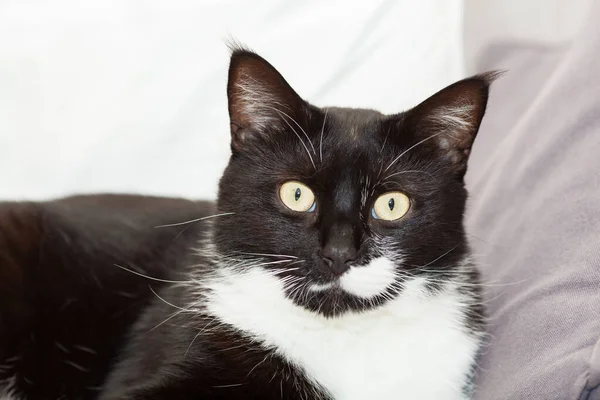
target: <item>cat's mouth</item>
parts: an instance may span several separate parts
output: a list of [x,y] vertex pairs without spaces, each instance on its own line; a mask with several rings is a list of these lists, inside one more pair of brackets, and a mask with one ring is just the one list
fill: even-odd
[[312,283],[308,285],[308,290],[311,292],[321,292],[333,289],[340,289],[339,280],[340,279],[336,279],[336,280],[330,282],[324,283]]
[[306,279],[301,286],[292,285],[287,287],[286,294],[296,305],[327,317],[335,317],[350,312],[360,312],[377,307],[396,297],[401,292],[402,280],[396,273],[396,266],[392,261],[383,257],[371,260],[367,265],[353,266],[341,275],[328,281]]
[[379,257],[372,260],[365,265],[351,267],[341,275],[328,281],[316,281],[312,282],[307,285],[308,292],[315,294],[321,293],[331,295],[338,292],[353,296],[360,299],[369,300],[379,296],[385,295],[389,290],[397,284],[397,276],[395,264],[389,259],[385,257]]

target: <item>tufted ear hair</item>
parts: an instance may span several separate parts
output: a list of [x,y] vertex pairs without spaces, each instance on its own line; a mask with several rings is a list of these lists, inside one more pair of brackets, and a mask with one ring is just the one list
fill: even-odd
[[459,81],[443,89],[430,97],[412,109],[402,114],[402,127],[409,132],[415,145],[419,144],[431,149],[441,157],[448,159],[451,163],[454,171],[461,177],[465,174],[469,155],[486,109],[490,85],[502,73],[498,72],[489,72]]
[[243,151],[252,141],[273,131],[279,131],[286,128],[287,124],[295,124],[305,104],[277,70],[263,58],[251,51],[239,48],[234,48],[231,57],[227,90],[231,132],[231,145],[233,151]]

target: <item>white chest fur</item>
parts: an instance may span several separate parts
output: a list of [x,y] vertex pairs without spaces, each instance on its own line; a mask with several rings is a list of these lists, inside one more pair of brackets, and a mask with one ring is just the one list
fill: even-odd
[[478,340],[465,332],[462,322],[465,310],[465,300],[451,287],[434,296],[427,295],[423,289],[424,281],[421,277],[408,282],[401,296],[376,309],[366,312],[348,314],[338,318],[328,319],[297,306],[285,297],[279,280],[259,269],[242,274],[227,272],[209,284],[212,293],[207,302],[208,311],[223,322],[233,326],[259,341],[266,347],[275,349],[280,355],[304,369],[307,377],[327,389],[335,399],[349,400],[384,399],[454,400],[464,398],[462,387],[479,345]]

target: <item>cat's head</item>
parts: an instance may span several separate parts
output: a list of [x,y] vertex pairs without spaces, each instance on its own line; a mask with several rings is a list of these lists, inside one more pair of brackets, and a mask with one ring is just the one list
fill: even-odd
[[215,223],[215,244],[219,254],[241,269],[260,269],[279,279],[286,296],[300,306],[330,316],[379,306],[402,293],[403,282],[416,275],[442,275],[457,266],[468,252],[463,226],[463,214],[467,195],[463,181],[471,148],[486,108],[489,86],[495,74],[480,75],[454,83],[407,111],[387,116],[372,110],[312,106],[299,96],[272,65],[254,53],[237,48],[231,58],[228,87],[232,156],[220,182],[218,204],[219,211],[233,213]]

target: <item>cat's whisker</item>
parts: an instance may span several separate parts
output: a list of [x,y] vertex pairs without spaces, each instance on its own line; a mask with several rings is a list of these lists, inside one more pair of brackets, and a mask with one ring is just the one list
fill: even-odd
[[304,293],[303,292],[305,285],[303,282],[299,281],[291,284],[288,288],[290,297],[293,298],[298,298],[298,297],[302,298]]
[[[488,282],[474,283],[465,282],[457,277],[457,280],[446,280],[427,277],[427,281],[435,283],[450,284],[473,287],[504,287],[516,285],[524,283],[531,279],[523,279],[518,281],[499,283],[494,283],[495,281]],[[424,271],[431,273],[439,273],[439,271]]]
[[380,151],[380,153],[383,153],[383,151],[387,142],[389,136],[392,130],[392,125],[390,124],[382,145]]
[[323,137],[326,121],[329,109],[326,109],[323,121],[323,123],[320,135],[320,144],[319,148],[320,160],[321,164],[323,161]]
[[420,141],[408,148],[408,149],[404,151],[398,156],[387,166],[383,172],[387,172],[391,166],[392,166],[403,156],[413,149],[425,142],[442,134],[446,133],[445,131],[441,131],[426,138]]
[[213,214],[215,215],[206,216],[186,221],[177,223],[167,224],[155,226],[154,228],[160,228],[177,226],[189,224],[205,220],[222,216],[230,215],[234,215],[236,213],[232,212],[225,212],[227,213]]
[[238,254],[247,255],[258,256],[273,257],[290,258],[297,259],[298,257],[290,255],[277,254],[263,253],[255,253],[245,252],[241,252]]
[[301,284],[302,285],[299,285],[297,290],[296,293],[297,298],[305,302],[308,302],[312,294],[314,297],[314,293],[309,292],[309,291],[305,285]]
[[299,291],[301,300],[302,300],[306,303],[307,303],[313,299],[316,295],[317,294],[309,290],[308,286],[302,286]]
[[174,308],[181,310],[185,310],[184,308],[180,307],[169,302],[156,293],[156,292],[152,287],[151,285],[148,285],[149,288],[152,293],[160,300],[166,304]]
[[295,262],[291,262],[281,267],[277,267],[269,268],[266,272],[268,273],[273,272],[271,273],[289,272],[294,271],[299,269],[299,267],[288,268],[288,266],[295,264],[301,263],[304,261],[299,261]]
[[426,264],[419,266],[414,266],[418,269],[421,270],[426,267],[438,261],[444,257],[449,254],[454,250],[460,246],[458,245],[456,245],[438,257],[431,261]]
[[294,277],[298,279],[294,279],[286,282],[285,285],[286,289],[289,289],[297,287],[303,284],[303,280],[298,277]]
[[202,299],[195,302],[194,302],[189,306],[185,308],[183,308],[172,314],[167,318],[149,330],[151,331],[149,332],[153,331],[164,324],[182,313],[191,311],[193,307],[205,301],[206,300]]
[[287,293],[289,293],[289,297],[293,299],[295,298],[298,293],[300,293],[300,290],[302,290],[302,283],[300,282],[293,282],[286,284],[284,288]]
[[[297,267],[293,268],[286,268],[276,269],[269,271],[266,272],[269,273],[272,275],[277,276],[280,274],[292,272],[301,269]],[[295,278],[299,278],[301,277],[297,277]],[[289,275],[292,276],[294,275]]]
[[246,379],[248,379],[251,375],[254,370],[258,367],[265,362],[266,362],[267,359],[271,357],[271,353],[267,353],[263,360],[258,363],[250,370],[246,376]]
[[382,178],[378,183],[378,185],[387,183],[392,177],[403,174],[410,173],[416,173],[425,174],[431,176],[433,175],[428,172],[419,170],[402,170],[404,171],[399,171],[386,176],[387,177]]
[[169,280],[165,279],[157,278],[140,273],[131,269],[129,269],[118,264],[112,264],[115,266],[123,270],[138,276],[151,280],[159,282],[168,283],[177,283],[192,284],[195,282],[192,280],[185,281]]
[[280,110],[274,109],[277,111],[282,114],[296,124],[296,125],[302,132],[311,146],[312,149],[314,154],[316,155],[316,151],[313,145],[309,136],[299,123],[296,120],[286,113]]
[[289,279],[281,282],[285,285],[284,286],[288,288],[294,286],[303,284],[301,279]]
[[480,242],[485,244],[493,248],[497,249],[499,247],[495,245],[494,245],[479,237],[471,234],[467,232],[464,232],[464,234],[477,240]]
[[194,343],[197,339],[199,337],[204,333],[201,329],[193,338],[189,344],[185,352],[184,353],[184,357],[183,355],[184,361],[186,358],[188,353],[192,347]]
[[290,262],[290,260],[279,260],[266,262],[244,261],[241,260],[234,264],[235,267],[241,267],[248,268],[264,266],[271,265],[280,264]]
[[[288,264],[286,264],[286,267],[293,265],[304,263],[307,261],[303,260],[295,260],[297,261],[293,261]],[[293,268],[288,270],[298,270],[299,268],[300,267],[297,267]]]
[[254,266],[261,266],[277,264],[288,263],[291,261],[289,260],[275,260],[277,261],[272,261],[262,262],[255,264],[252,265]]
[[[316,165],[310,152],[308,148],[303,140],[298,133],[285,118],[282,117],[282,119],[294,133],[297,136],[305,150],[315,170],[317,170]],[[281,114],[288,115],[275,108],[270,106],[265,105],[263,106],[272,109],[277,112]],[[311,146],[312,147],[314,152],[314,147],[310,141],[310,139],[308,139]],[[304,134],[308,137],[308,135],[303,130]],[[292,117],[287,116],[290,118]]]
[[234,383],[236,384],[219,385],[211,386],[214,388],[225,388],[238,387],[243,385],[243,383]]
[[502,292],[497,295],[491,298],[482,298],[484,299],[480,301],[468,300],[464,304],[471,305],[479,305],[484,306],[506,295],[507,294],[506,292]]
[[282,278],[280,278],[280,282],[285,283],[283,284],[290,282],[297,282],[297,281],[302,278],[296,276],[290,275]]
[[296,294],[298,290],[299,286],[297,285],[289,285],[286,289],[289,297],[293,300],[296,299]]
[[266,271],[266,272],[268,275],[283,279],[283,278],[290,279],[293,277],[296,278],[301,278],[294,275],[289,275],[282,277],[281,276],[281,275],[289,272],[293,272],[294,270],[288,271],[287,269],[279,269],[281,270],[270,271]]
[[[197,339],[199,337],[207,332],[210,325],[214,323],[218,319],[215,317],[213,317],[206,323],[202,329],[200,329],[191,341],[186,350],[184,353],[184,357],[183,358],[185,359],[192,346]],[[219,323],[218,321],[217,325],[221,325],[220,321]]]

